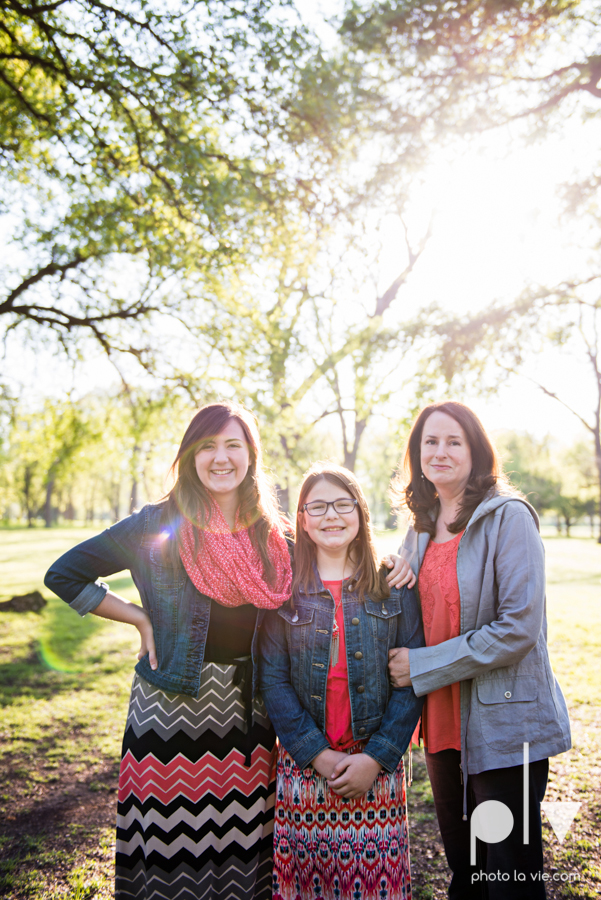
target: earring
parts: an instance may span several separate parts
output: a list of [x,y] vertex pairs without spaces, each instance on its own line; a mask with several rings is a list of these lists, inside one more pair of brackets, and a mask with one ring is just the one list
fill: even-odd
[[423,472],[421,472],[421,479],[425,480],[425,477]]

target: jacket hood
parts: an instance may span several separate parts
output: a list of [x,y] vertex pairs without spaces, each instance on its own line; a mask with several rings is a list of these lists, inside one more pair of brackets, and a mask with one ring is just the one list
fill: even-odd
[[507,503],[511,501],[515,501],[523,503],[527,508],[531,514],[538,530],[540,531],[539,517],[532,505],[526,500],[518,494],[508,489],[492,488],[490,492],[475,510],[470,519],[467,526],[468,528],[481,518],[493,512]]

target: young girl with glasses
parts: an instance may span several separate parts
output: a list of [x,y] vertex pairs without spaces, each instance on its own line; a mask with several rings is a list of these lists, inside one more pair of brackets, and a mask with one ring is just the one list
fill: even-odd
[[417,602],[411,589],[391,589],[377,563],[368,507],[359,483],[351,471],[331,464],[316,464],[305,476],[298,501],[292,600],[266,615],[261,635],[260,682],[262,696],[281,743],[277,762],[273,900],[320,898],[324,900],[400,900],[411,896],[404,771],[402,759],[422,709],[412,689],[391,689],[387,669],[389,650],[398,646],[423,647],[423,634]]

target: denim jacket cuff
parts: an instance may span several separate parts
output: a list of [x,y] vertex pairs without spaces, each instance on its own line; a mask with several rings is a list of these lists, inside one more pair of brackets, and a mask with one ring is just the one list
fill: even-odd
[[362,752],[370,756],[384,768],[387,772],[391,773],[395,771],[402,756],[399,750],[399,748],[380,738],[374,734],[370,739]]
[[296,763],[299,769],[304,769],[309,767],[318,754],[324,750],[329,749],[329,745],[322,732],[315,730],[305,737],[303,741],[295,747],[289,751]]
[[69,605],[73,609],[82,617],[96,608],[101,603],[109,589],[108,584],[98,581],[99,582],[87,584],[85,587]]

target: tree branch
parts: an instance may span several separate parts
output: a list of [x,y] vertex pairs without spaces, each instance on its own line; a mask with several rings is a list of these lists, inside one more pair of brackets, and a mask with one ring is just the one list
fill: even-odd
[[14,312],[14,301],[22,294],[35,284],[49,276],[60,275],[62,279],[68,271],[77,267],[87,259],[84,255],[78,253],[68,262],[61,264],[52,262],[43,267],[23,281],[18,287],[11,291],[6,300],[0,303],[0,315],[12,312]]

